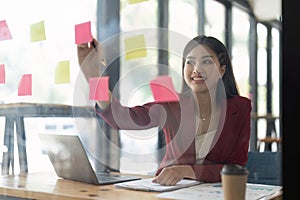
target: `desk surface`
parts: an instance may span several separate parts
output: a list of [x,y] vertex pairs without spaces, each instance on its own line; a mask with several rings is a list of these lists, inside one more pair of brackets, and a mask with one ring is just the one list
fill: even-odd
[[[160,198],[156,197],[157,192],[147,192],[130,190],[118,188],[115,188],[112,184],[100,186],[88,184],[83,183],[74,181],[66,180],[59,178],[52,172],[37,172],[35,173],[31,173],[24,175],[10,175],[0,176],[0,195],[12,197],[17,197],[40,200],[85,200],[89,199],[116,200],[130,200],[134,199],[153,200],[161,199],[168,200],[165,198]],[[281,192],[269,198],[273,200],[282,200],[282,194]]]
[[137,191],[115,188],[112,184],[108,185],[99,186],[72,181],[66,180],[59,178],[54,174],[50,172],[38,172],[25,175],[8,175],[0,177],[0,194],[6,196],[20,197],[23,198],[45,200],[53,199],[58,200],[90,199],[117,200],[121,199],[124,200],[140,199],[147,200],[162,199],[156,197],[157,192],[149,192]]

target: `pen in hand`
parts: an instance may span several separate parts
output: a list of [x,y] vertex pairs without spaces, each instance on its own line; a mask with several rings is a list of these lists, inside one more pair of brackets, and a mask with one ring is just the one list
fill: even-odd
[[91,43],[94,49],[97,51],[97,47],[94,41],[94,39]]
[[[96,52],[97,50],[97,46],[94,39],[93,40],[91,43],[91,44],[95,50]],[[106,61],[103,57],[101,60],[101,64],[104,66],[108,65],[106,63]]]

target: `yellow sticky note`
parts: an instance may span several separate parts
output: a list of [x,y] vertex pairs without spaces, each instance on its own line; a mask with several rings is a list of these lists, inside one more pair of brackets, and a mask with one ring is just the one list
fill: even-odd
[[46,36],[45,32],[44,21],[40,21],[40,22],[33,24],[30,25],[30,30],[31,42],[46,40]]
[[145,46],[145,42],[144,35],[142,34],[140,35],[139,35],[127,38],[126,40],[125,38],[125,46],[126,54],[125,56],[126,60],[136,59],[142,57],[146,57],[147,53]]
[[57,64],[55,72],[55,82],[56,84],[69,83],[70,81],[70,72],[69,61],[61,61]]
[[129,4],[133,4],[142,2],[147,1],[149,0],[129,0]]

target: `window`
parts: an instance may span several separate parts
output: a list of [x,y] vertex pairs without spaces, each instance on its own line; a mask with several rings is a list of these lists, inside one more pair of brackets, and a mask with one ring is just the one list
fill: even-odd
[[[274,28],[273,27],[271,31],[272,39],[272,66],[272,114],[277,117],[281,116],[280,110],[281,98],[280,88],[281,84],[280,69],[280,53],[281,55],[280,48],[280,34],[278,29]],[[283,138],[280,132],[281,128],[280,125],[279,120],[278,118],[275,122],[275,127],[277,135],[275,136]]]
[[182,56],[184,47],[189,40],[197,36],[197,28],[198,30],[197,21],[197,2],[193,0],[177,0],[173,1],[169,1],[169,29],[170,29],[168,37],[169,37],[169,74],[172,78],[174,85],[175,89],[179,92],[181,91],[182,79]]
[[275,116],[279,116],[280,114],[280,89],[280,79],[281,81],[280,74],[280,34],[278,29],[274,28],[272,28],[272,33],[271,31],[272,37],[272,87],[272,103],[273,113]]
[[[34,0],[22,1],[11,0],[1,4],[0,11],[0,20],[5,20],[8,26],[12,36],[11,40],[0,41],[0,64],[5,64],[6,74],[6,83],[0,85],[0,102],[4,103],[17,102],[52,103],[66,104],[73,105],[73,93],[75,84],[79,71],[79,67],[77,61],[77,57],[75,41],[75,24],[91,21],[93,34],[96,35],[96,7],[97,0],[82,1],[78,0],[71,2],[67,0],[43,1]],[[70,81],[63,84],[55,84],[55,68],[59,61],[69,61],[70,75]],[[18,96],[18,84],[23,74],[32,74],[32,95],[24,96]],[[44,22],[45,40],[31,42],[30,37],[30,26],[40,22]]]
[[[49,1],[29,0],[25,1],[11,0],[1,4],[0,9],[0,21],[5,20],[12,36],[12,39],[0,41],[0,64],[5,64],[5,71],[6,79],[5,84],[0,84],[0,103],[30,102],[37,103],[66,104],[73,105],[74,101],[74,93],[78,92],[76,86],[77,80],[80,70],[78,63],[75,41],[75,25],[84,22],[90,21],[93,35],[96,36],[96,18],[97,0],[88,0],[84,1],[78,0],[71,1],[67,0],[55,0]],[[30,172],[37,170],[43,170],[47,164],[45,157],[41,157],[37,133],[48,131],[68,131],[74,127],[73,119],[67,118],[60,119],[54,118],[27,118],[24,120],[27,142],[28,167]],[[55,70],[59,61],[69,61],[70,81],[63,84],[55,84]],[[32,95],[18,96],[18,84],[23,74],[32,74]],[[39,22],[43,22],[46,40],[31,42],[30,35],[30,26]],[[0,125],[0,156],[2,161],[3,140],[5,120],[1,118]],[[15,158],[15,172],[18,173],[18,159]],[[14,145],[15,149],[15,157],[17,154],[17,145]]]
[[[157,23],[158,15],[157,0],[151,0],[135,4],[129,4],[128,1],[121,1],[120,22],[121,31],[120,46],[120,72],[119,85],[120,101],[123,106],[134,106],[143,104],[148,102],[153,101],[152,93],[149,84],[150,81],[158,75],[158,67],[157,63],[158,57],[158,50],[157,45],[158,32]],[[158,166],[157,157],[157,141],[158,131],[157,127],[152,129],[139,131],[127,130],[121,130],[119,135],[121,143],[120,168],[120,172],[145,173],[155,172]],[[135,38],[143,41],[145,46],[144,51],[144,55],[140,56],[136,55],[133,59],[128,59],[124,53],[127,51],[125,42]]]
[[[258,25],[257,23],[258,46],[257,61],[257,86],[258,84],[257,93],[257,99],[258,97],[257,106],[257,114],[260,116],[266,115],[267,113],[266,107],[267,103],[266,97],[267,95],[267,90],[266,86],[267,82],[267,54],[266,50],[267,46],[267,28],[263,25],[259,23]],[[266,131],[267,127],[266,120],[264,119],[260,119],[256,122],[258,122],[258,126],[257,135],[258,138],[262,138],[266,136]]]
[[249,64],[249,40],[252,40],[249,37],[249,30],[250,26],[248,14],[233,6],[232,11],[232,61],[233,69],[239,90],[242,96],[249,97],[249,71],[250,73]]
[[[149,81],[157,75],[157,49],[147,48],[147,47],[152,45],[156,46],[157,38],[157,1],[152,0],[134,4],[129,4],[123,0],[121,6],[120,16],[121,22],[121,32],[126,32],[120,36],[121,45],[120,72],[120,100],[123,105],[131,106],[145,103],[153,100],[151,91],[148,85]],[[145,41],[146,52],[147,56],[143,57],[138,57],[135,59],[127,59],[123,52],[126,52],[124,40],[136,36],[142,36]]]
[[267,112],[266,107],[266,98],[267,70],[267,51],[266,53],[267,45],[267,28],[263,25],[259,23],[257,26],[257,31],[258,39],[257,44],[258,42],[257,64],[257,68],[258,94],[257,93],[258,99],[258,115],[266,115]]
[[224,43],[225,43],[225,6],[222,4],[216,1],[209,0],[205,0],[204,4],[205,6],[205,32],[203,32],[207,35],[211,35],[217,38]]

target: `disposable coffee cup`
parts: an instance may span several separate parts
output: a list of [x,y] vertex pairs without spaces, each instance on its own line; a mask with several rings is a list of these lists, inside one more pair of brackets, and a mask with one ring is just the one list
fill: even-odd
[[249,171],[244,167],[240,165],[237,165],[232,164],[228,165],[224,165],[221,172],[222,186],[223,191],[224,195],[224,200],[245,200],[246,189],[246,185]]

